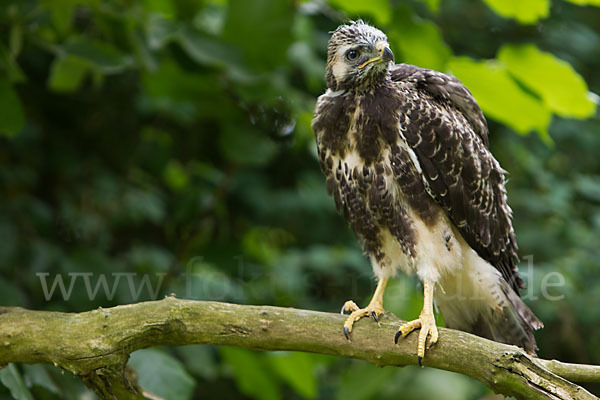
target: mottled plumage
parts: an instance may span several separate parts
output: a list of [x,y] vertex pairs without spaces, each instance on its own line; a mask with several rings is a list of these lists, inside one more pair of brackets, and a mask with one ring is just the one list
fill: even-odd
[[336,206],[346,217],[372,263],[377,277],[386,281],[397,269],[417,274],[424,282],[440,288],[432,292],[448,326],[472,332],[500,341],[519,345],[532,352],[536,349],[532,330],[541,327],[541,323],[521,300],[518,293],[524,284],[516,269],[517,247],[506,197],[504,172],[488,148],[487,123],[471,93],[455,78],[438,72],[404,64],[393,65],[385,34],[361,21],[339,27],[333,34],[328,47],[327,92],[319,98],[313,123],[321,166],[329,193],[333,196]]

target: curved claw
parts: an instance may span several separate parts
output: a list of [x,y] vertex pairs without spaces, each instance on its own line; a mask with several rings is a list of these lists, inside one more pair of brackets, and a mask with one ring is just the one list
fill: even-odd
[[350,340],[349,335],[349,329],[348,327],[344,327],[344,334],[347,340]]
[[379,322],[379,320],[376,312],[374,311],[376,310],[372,310],[370,311],[371,317],[376,321],[374,322]]
[[395,335],[394,340],[395,344],[398,344],[399,339],[402,333],[401,330],[398,330]]
[[435,345],[438,341],[438,339],[437,337],[433,338],[430,337],[428,343],[427,349],[429,349]]
[[418,356],[418,363],[421,368],[423,367],[422,362],[423,358],[424,357]]
[[349,313],[360,310],[360,309],[353,300],[349,300],[345,302],[341,309],[340,313],[343,314],[347,311],[351,312]]

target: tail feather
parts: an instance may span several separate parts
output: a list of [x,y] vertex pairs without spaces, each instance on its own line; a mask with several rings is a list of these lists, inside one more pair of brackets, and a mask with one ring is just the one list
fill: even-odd
[[475,320],[469,331],[479,336],[485,337],[499,342],[517,345],[521,347],[531,354],[535,354],[537,347],[533,332],[538,329],[542,328],[543,324],[517,294],[508,285],[504,279],[499,281],[503,296],[501,307],[497,309],[488,309],[488,312],[481,312]]
[[531,354],[535,354],[537,347],[533,332],[543,327],[542,323],[523,301],[520,297],[499,274],[487,274],[469,282],[472,285],[463,285],[462,290],[469,286],[474,290],[469,291],[469,295],[457,296],[456,293],[450,293],[455,296],[436,296],[436,303],[443,315],[447,327],[465,331],[503,343],[517,345]]

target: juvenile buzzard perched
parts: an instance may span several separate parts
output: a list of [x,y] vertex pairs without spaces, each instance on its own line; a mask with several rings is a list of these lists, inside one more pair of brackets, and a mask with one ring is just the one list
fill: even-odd
[[366,308],[361,309],[352,301],[347,301],[341,311],[351,311],[344,325],[344,332],[348,338],[354,322],[367,315],[377,320],[383,311],[383,294],[388,280],[399,269],[409,274],[416,273],[424,285],[424,305],[419,318],[400,327],[395,340],[419,328],[418,359],[422,363],[428,336],[429,347],[437,342],[438,335],[433,312],[433,300],[442,313],[448,327],[470,332],[501,342],[519,345],[532,354],[536,349],[533,331],[543,325],[520,298],[519,290],[524,286],[516,268],[517,246],[511,221],[511,208],[507,205],[504,171],[488,149],[487,123],[471,93],[455,78],[442,73],[405,64],[395,64],[386,36],[379,30],[360,21],[338,27],[329,41],[326,78],[328,89],[318,100],[312,126],[316,136],[321,167],[325,175],[328,190],[352,227],[364,251],[369,257],[378,282],[373,298]]

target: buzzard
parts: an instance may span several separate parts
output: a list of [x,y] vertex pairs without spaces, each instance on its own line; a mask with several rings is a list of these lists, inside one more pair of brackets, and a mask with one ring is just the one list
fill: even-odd
[[340,26],[333,33],[328,45],[326,80],[328,88],[318,100],[312,125],[316,138],[321,168],[326,178],[327,188],[355,233],[365,254],[369,257],[378,282],[374,295],[366,308],[360,308],[350,299],[341,310],[351,312],[344,324],[344,333],[348,338],[355,321],[370,315],[376,322],[383,311],[383,295],[388,279],[400,270],[408,274],[417,274],[424,287],[424,304],[418,319],[406,323],[399,327],[395,341],[420,328],[417,352],[420,365],[427,349],[437,342],[438,336],[433,310],[434,302],[443,315],[447,326],[469,332],[501,342],[518,345],[533,354],[537,348],[532,331],[544,326],[521,299],[519,293],[524,284],[517,271],[517,246],[506,195],[504,171],[488,149],[488,132],[486,120],[471,93],[458,79],[439,72],[405,64],[396,64],[385,33],[361,21]]

